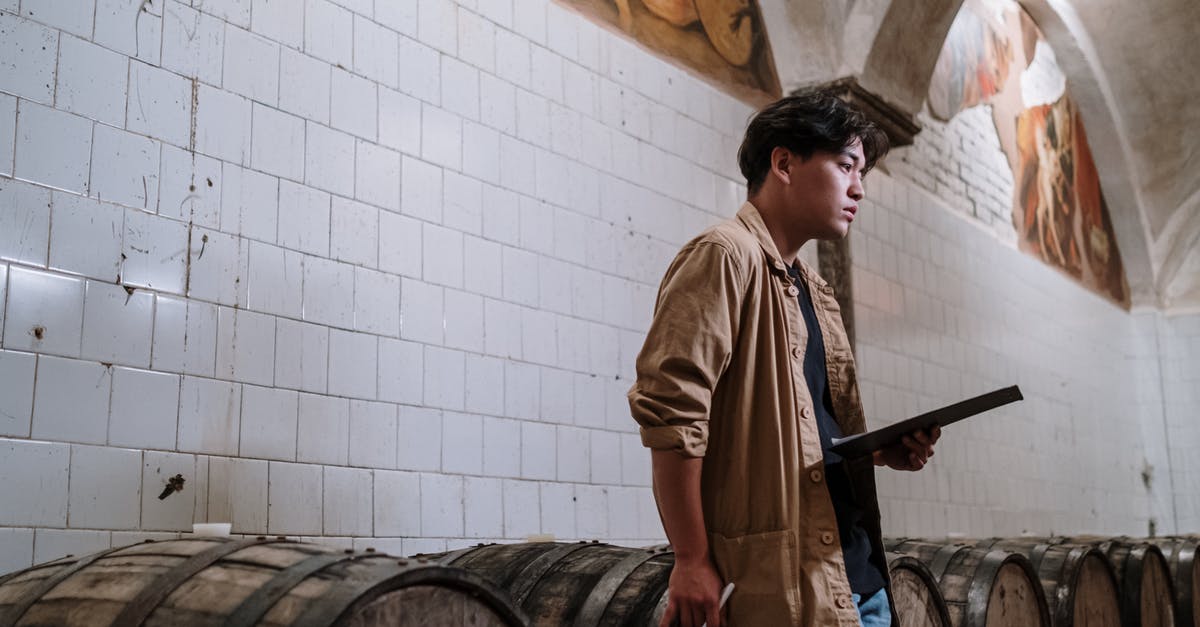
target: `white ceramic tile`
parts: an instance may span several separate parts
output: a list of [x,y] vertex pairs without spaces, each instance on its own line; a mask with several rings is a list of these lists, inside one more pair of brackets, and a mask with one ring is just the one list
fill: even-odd
[[300,118],[254,102],[252,113],[252,121],[250,162],[251,166],[264,172],[295,181],[304,181],[305,161],[305,121]]
[[222,231],[268,242],[275,242],[280,202],[282,198],[281,191],[288,190],[292,183],[282,182],[274,177],[225,163],[222,169],[223,173],[220,223]]
[[218,313],[218,323],[216,365],[216,374],[218,378],[260,385],[270,385],[273,381],[275,344],[275,317],[247,311],[221,307]]
[[386,403],[350,400],[349,438],[349,465],[373,468],[395,469],[396,465],[397,439],[397,406]]
[[158,9],[142,11],[143,5],[140,0],[96,0],[94,42],[121,53],[139,58],[151,64],[159,64],[163,29],[162,11]]
[[[358,15],[354,19],[354,72],[379,83],[395,88],[398,80],[398,36],[395,32]],[[368,16],[374,11],[367,11]]]
[[103,125],[97,125],[94,133],[92,146],[90,195],[96,198],[154,212],[158,204],[159,144],[142,136],[129,133]]
[[374,141],[377,135],[377,109],[378,99],[376,83],[336,67],[332,70],[331,81],[331,97],[330,120],[331,126],[361,138]]
[[[470,121],[463,121],[463,144],[466,148],[463,152],[462,170],[467,174],[492,184],[500,183],[500,136],[497,131]],[[468,218],[469,232],[479,233],[480,212],[472,212],[462,217]],[[447,224],[451,225],[451,218],[447,216]]]
[[1,528],[0,533],[0,572],[7,573],[25,569],[32,566],[34,530],[29,528]]
[[362,268],[355,268],[355,329],[369,333],[394,337],[399,336],[400,326],[400,289],[401,285],[399,277]]
[[464,405],[465,394],[463,389],[465,382],[465,353],[433,346],[426,346],[424,359],[426,372],[424,390],[424,401],[428,406],[456,410],[461,410]]
[[307,462],[340,465],[346,465],[348,458],[349,436],[349,401],[345,399],[314,394],[301,393],[299,397],[299,419],[297,439],[297,460]]
[[217,322],[217,307],[211,304],[159,295],[155,307],[155,321],[151,363],[155,370],[210,376],[214,375]]
[[114,282],[120,273],[124,212],[124,208],[75,195],[55,192],[53,196],[54,216],[50,231],[49,254],[50,269],[61,270]]
[[299,317],[302,311],[303,255],[300,253],[257,242],[251,241],[249,245],[247,300],[248,307],[253,310],[284,316]]
[[540,533],[541,527],[540,496],[537,482],[504,479],[503,483],[504,521],[505,538],[512,539],[523,539],[532,534]]
[[296,392],[248,385],[243,387],[239,453],[242,457],[261,458],[290,461],[295,460],[298,417],[298,396]]
[[522,355],[529,361],[546,365],[556,364],[557,355],[556,316],[551,313],[535,309],[525,308],[522,312],[521,320],[522,330]]
[[230,25],[225,27],[224,46],[224,69],[222,86],[227,90],[240,94],[255,101],[275,106],[279,98],[280,52],[278,44],[246,30]]
[[33,558],[35,565],[68,556],[83,556],[106,549],[111,546],[110,532],[106,531],[69,529],[36,529],[35,534]]
[[81,355],[84,359],[147,368],[150,364],[155,297],[152,293],[141,290],[129,292],[121,286],[89,280],[86,288]]
[[522,197],[519,204],[520,218],[520,246],[527,250],[547,255],[554,254],[554,208],[548,204],[530,197]]
[[130,61],[130,81],[127,105],[127,129],[185,148],[189,144],[190,123],[192,112],[192,87],[188,80],[181,76],[137,61]]
[[496,29],[494,24],[476,13],[460,8],[459,13],[458,27],[459,57],[468,63],[488,72],[494,72],[495,64],[495,43]]
[[523,90],[518,90],[516,96],[517,138],[539,147],[550,147],[549,102],[546,98],[538,94]]
[[189,253],[190,261],[187,266],[189,274],[187,286],[189,297],[234,306],[244,306],[247,302],[249,266],[249,246],[251,241],[240,237],[199,227],[192,227],[190,231]]
[[505,299],[513,302],[535,308],[538,304],[539,274],[538,256],[528,251],[506,246],[502,252],[503,284],[502,288]]
[[278,230],[278,243],[282,246],[295,250],[321,256],[328,256],[329,252],[331,198],[329,194],[309,187],[292,183],[288,181],[279,181],[279,214],[282,218]]
[[18,178],[79,193],[87,193],[89,157],[91,153],[93,123],[88,119],[52,109],[30,102],[22,101],[18,106],[14,175]]
[[402,159],[401,212],[431,222],[440,222],[442,215],[443,190],[442,185],[442,169],[427,162],[405,156]]
[[502,292],[502,247],[498,243],[470,236],[464,236],[464,265],[466,269],[464,276],[464,287],[468,291],[496,298],[500,297]]
[[182,381],[180,393],[178,439],[178,450],[184,451],[224,455],[233,455],[237,454],[240,425],[242,386],[238,384],[210,379],[185,376]]
[[250,23],[252,7],[251,0],[205,0],[201,3],[196,3],[207,13],[247,29]]
[[443,340],[444,329],[443,312],[443,292],[442,288],[418,281],[403,278],[401,282],[401,336],[406,339],[428,343],[440,344]]
[[463,149],[462,140],[462,120],[458,115],[427,104],[422,109],[422,159],[451,169],[460,169]]
[[454,55],[457,51],[457,6],[449,0],[418,0],[417,5],[418,28],[417,32],[419,40],[449,55]]
[[539,415],[543,421],[561,424],[570,424],[574,422],[573,417],[574,406],[573,397],[574,378],[573,373],[561,369],[540,367],[540,394]]
[[417,343],[387,338],[379,338],[378,388],[379,400],[420,405],[422,401],[424,368],[423,367],[423,346]]
[[39,101],[48,104],[52,103],[58,47],[58,32],[41,24],[4,12],[0,17],[0,31],[4,36],[0,40],[0,71],[0,90],[28,99]]
[[355,173],[354,136],[317,124],[308,121],[305,150],[304,152],[307,177],[305,183],[344,196],[352,196],[354,191]]
[[[145,530],[191,531],[196,508],[195,492],[204,485],[197,481],[196,457],[192,455],[167,452],[145,451],[142,457],[141,480],[141,520],[138,528]],[[166,493],[170,480],[177,476],[182,476],[184,480],[182,490]]]
[[269,39],[297,49],[302,48],[304,41],[304,15],[302,7],[266,0],[252,0],[251,19],[251,30]]
[[504,366],[505,370],[504,385],[505,415],[526,420],[537,420],[539,416],[540,394],[540,369],[535,365],[510,361],[505,361]]
[[353,28],[352,13],[325,0],[305,0],[304,11],[305,15],[304,38],[305,52],[333,64],[339,64],[343,67],[351,67],[353,51]]
[[109,529],[127,529],[137,527],[139,520],[142,452],[134,450],[93,446],[72,445],[71,452],[68,515],[68,526],[76,528]]
[[421,531],[423,536],[446,537],[462,536],[464,523],[463,492],[463,479],[457,476],[430,474],[421,474]]
[[379,209],[360,202],[334,197],[332,201],[331,217],[330,252],[333,259],[359,265],[374,267],[378,265],[378,239]]
[[559,538],[576,538],[575,511],[576,498],[575,493],[575,486],[568,484],[544,483],[540,485],[541,511],[541,523],[542,533],[547,533]]
[[422,223],[417,220],[385,211],[380,213],[379,226],[379,268],[384,271],[409,277],[421,277],[423,249],[422,240]]
[[6,478],[0,482],[0,498],[6,505],[0,512],[0,524],[17,526],[24,525],[61,527],[66,525],[70,447],[64,444],[34,442],[19,440],[0,440],[0,475]]
[[[279,105],[281,109],[313,121],[328,125],[329,119],[331,88],[331,67],[328,63],[287,48],[282,48],[280,57]],[[268,4],[283,6],[276,3],[264,2]]]
[[464,519],[465,525],[464,532],[466,536],[477,538],[497,538],[503,536],[503,497],[502,480],[494,478],[466,477],[464,481]]
[[576,504],[575,511],[577,530],[577,535],[581,538],[589,539],[609,537],[607,521],[608,515],[608,509],[607,488],[597,486],[575,485]]
[[445,343],[449,347],[475,352],[482,352],[484,348],[484,313],[483,298],[475,294],[448,289],[445,292]]
[[175,448],[179,407],[180,378],[176,375],[123,368],[113,368],[112,393],[108,422],[108,441],[109,445],[139,448],[170,449]]
[[48,190],[18,181],[0,179],[0,257],[39,266],[46,263],[50,221],[51,194]]
[[440,54],[437,50],[402,35],[399,39],[399,58],[400,90],[425,102],[438,103],[440,98]]
[[398,152],[360,140],[356,143],[355,198],[372,205],[392,211],[400,211],[400,189],[401,157]]
[[514,33],[502,29],[497,31],[496,40],[496,75],[508,82],[527,88],[530,84],[531,60],[530,45],[528,40]]
[[381,86],[378,91],[379,143],[410,155],[419,154],[421,137],[421,108],[420,101],[403,93]]
[[441,106],[450,111],[469,120],[478,120],[480,115],[480,101],[479,70],[472,66],[447,56],[442,62],[441,69],[441,83],[442,93]]
[[420,527],[420,475],[412,472],[389,471],[377,470],[374,474],[374,491],[373,495],[374,513],[374,533],[378,536],[419,536],[421,532]]
[[36,355],[9,351],[0,351],[0,435],[26,437],[30,434],[34,388],[34,375],[36,367]]
[[463,262],[463,237],[461,232],[427,223],[423,230],[424,249],[423,268],[423,277],[426,282],[458,288],[462,288],[464,271]]
[[621,434],[621,452],[622,484],[627,485],[635,485],[648,486],[650,482],[650,453],[642,446],[639,436],[635,434]]
[[323,472],[321,466],[273,461],[269,463],[268,498],[268,532],[272,534],[283,534],[292,535],[307,534],[320,535],[322,531],[322,498]]
[[167,216],[212,229],[218,228],[220,223],[222,184],[222,163],[214,158],[164,145],[161,154],[158,203],[158,214]]
[[12,177],[16,129],[16,116],[17,98],[6,94],[0,94],[0,175]]
[[555,425],[524,422],[521,426],[521,444],[522,468],[521,477],[529,479],[554,480],[556,473],[556,455],[549,452],[557,450],[556,443],[556,429]]
[[504,415],[504,360],[486,356],[467,354],[465,366],[466,383],[465,390],[465,409],[471,412],[492,415]]
[[510,303],[486,298],[484,302],[485,312],[485,348],[487,353],[498,357],[519,359],[521,355],[520,308]]
[[250,157],[251,125],[252,110],[250,101],[242,97],[223,90],[213,88],[201,83],[197,86],[196,109],[196,127],[195,146],[197,151],[215,157],[232,164],[248,165]]
[[353,301],[354,271],[351,265],[309,256],[304,263],[303,314],[304,320],[342,328],[353,328]]
[[400,405],[399,410],[397,465],[400,469],[438,471],[441,466],[441,457],[442,417],[440,412],[429,408]]
[[575,483],[584,483],[590,480],[590,439],[588,431],[582,428],[559,426],[557,433],[557,480]]
[[372,535],[374,512],[372,503],[373,489],[373,474],[370,470],[349,468],[324,467],[323,532],[330,535],[342,535],[367,536]]
[[79,355],[83,314],[84,284],[82,280],[12,266],[9,271],[8,303],[5,316],[4,343],[5,348],[71,356]]
[[452,412],[444,412],[443,417],[442,456],[442,471],[457,474],[478,474],[482,473],[483,449],[483,435],[482,416]]
[[375,20],[391,29],[408,36],[415,36],[417,29],[417,4],[408,2],[388,2],[378,4],[375,8]]
[[574,424],[586,427],[599,428],[604,428],[606,423],[605,404],[606,387],[604,378],[594,374],[584,373],[575,373],[572,386],[574,405],[573,412]]
[[57,74],[56,97],[57,107],[111,125],[124,126],[128,58],[75,37],[63,36],[60,42],[60,62]]
[[207,522],[232,522],[232,533],[266,533],[268,520],[268,461],[213,457],[209,463],[209,509]]
[[572,306],[572,289],[571,274],[573,266],[548,257],[540,257],[539,262],[539,305],[540,309],[567,315],[571,314]]
[[[509,134],[516,134],[516,88],[512,83],[485,73],[480,76],[480,88],[482,105],[480,118],[483,124],[498,131]],[[498,57],[499,64],[507,61],[503,57]]]
[[225,36],[225,26],[221,19],[172,1],[161,8],[165,15],[163,23],[161,64],[163,68],[188,77],[195,77],[204,82],[213,85],[221,85],[223,55]]
[[163,218],[134,209],[127,209],[124,221],[122,280],[123,284],[179,294],[183,292],[187,270],[188,230],[186,224]]
[[274,385],[281,387],[319,393],[323,393],[327,390],[328,355],[329,349],[328,328],[317,325],[280,318],[276,321],[275,364]]
[[369,334],[331,329],[329,339],[329,373],[328,378],[329,394],[364,399],[375,399],[377,395],[377,338]]

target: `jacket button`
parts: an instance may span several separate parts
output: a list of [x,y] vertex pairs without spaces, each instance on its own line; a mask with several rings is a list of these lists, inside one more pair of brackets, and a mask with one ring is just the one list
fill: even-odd
[[836,599],[836,605],[840,608],[845,609],[850,607],[852,599],[843,595],[839,595]]
[[787,288],[788,295],[794,297],[798,296],[799,292],[798,287],[792,285]]
[[801,415],[805,418],[812,418],[813,414],[813,409],[807,406],[802,408]]
[[833,543],[834,539],[834,536],[831,532],[827,531],[821,533],[820,539],[823,544],[829,545]]
[[822,479],[822,472],[819,470],[813,469],[815,470],[810,471],[810,479],[815,483],[819,483]]
[[792,347],[791,352],[793,357],[798,359],[802,357],[802,352],[800,348],[798,347]]

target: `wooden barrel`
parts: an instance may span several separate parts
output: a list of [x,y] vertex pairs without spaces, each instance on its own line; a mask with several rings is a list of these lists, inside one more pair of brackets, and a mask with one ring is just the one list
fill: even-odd
[[936,580],[925,565],[915,557],[889,552],[887,558],[892,584],[891,591],[893,604],[897,613],[900,624],[906,627],[952,627],[946,604],[943,599]]
[[1051,623],[1046,600],[1038,579],[1028,559],[1022,555],[998,549],[983,548],[961,543],[950,544],[915,540],[890,540],[885,542],[889,551],[912,556],[925,563],[937,581],[953,627],[1049,627]]
[[1092,546],[1062,544],[1053,539],[994,539],[979,543],[979,545],[1019,553],[1028,557],[1040,581],[1056,627],[1119,627],[1121,619],[1118,584],[1111,563],[1104,553]]
[[622,547],[594,542],[490,544],[427,557],[476,573],[509,592],[514,602],[521,607],[533,625],[563,626],[630,625],[657,625],[665,609],[670,572],[674,564],[674,554],[666,545],[642,549]]
[[1175,627],[1174,608],[1174,592],[1168,565],[1161,551],[1154,545],[1144,540],[1125,538],[1102,538],[1085,536],[1066,539],[1067,543],[1088,544],[1104,552],[1112,563],[1120,587],[1121,624],[1126,627]]
[[220,626],[314,627],[331,625],[361,627],[397,624],[514,626],[528,624],[506,595],[475,574],[424,560],[397,558],[369,551],[360,553],[273,538],[190,538],[120,547],[78,558],[66,558],[14,573],[0,580],[0,626],[117,627]]
[[1200,544],[1200,538],[1181,536],[1154,540],[1155,544],[1159,547],[1167,561],[1175,593],[1175,610],[1176,627],[1200,627],[1200,561],[1196,560],[1197,549]]

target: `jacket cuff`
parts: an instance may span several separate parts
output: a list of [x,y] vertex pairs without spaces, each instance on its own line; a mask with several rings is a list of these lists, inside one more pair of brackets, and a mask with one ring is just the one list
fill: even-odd
[[707,441],[707,426],[702,423],[692,425],[641,427],[640,432],[643,445],[648,448],[656,450],[669,450],[674,451],[686,457],[698,458],[705,456]]

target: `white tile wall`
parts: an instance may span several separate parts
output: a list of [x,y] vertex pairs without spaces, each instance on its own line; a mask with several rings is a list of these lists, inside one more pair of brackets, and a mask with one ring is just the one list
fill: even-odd
[[[135,0],[87,0],[88,11],[64,11],[30,0],[0,19],[0,278],[3,390],[3,442],[23,464],[12,494],[22,511],[0,514],[0,566],[179,529],[190,519],[233,521],[237,532],[337,537],[344,545],[363,545],[349,536],[384,536],[407,552],[444,549],[477,538],[521,538],[539,532],[650,543],[662,539],[648,486],[649,466],[624,400],[662,270],[683,240],[735,210],[744,192],[732,158],[749,108],[568,8],[547,2],[362,2],[231,0],[143,7]],[[961,448],[945,448],[930,472],[912,476],[881,473],[886,525],[897,533],[962,530],[983,534],[1086,527],[1092,506],[1104,531],[1142,533],[1153,516],[1161,529],[1195,527],[1192,409],[1196,353],[1148,346],[1192,345],[1200,332],[1184,317],[1140,325],[956,217],[958,195],[948,209],[916,190],[929,178],[914,157],[875,176],[854,237],[861,387],[872,420],[918,411],[1009,381],[1020,381],[1030,401],[986,426],[963,425]],[[71,443],[87,443],[80,464],[140,455],[107,490],[126,510],[79,505],[98,526],[66,531],[67,503],[89,503],[68,477]],[[928,128],[926,137],[992,149],[979,134],[986,114]],[[1135,390],[1110,403],[1099,401],[1121,381],[1089,367],[1102,361],[1138,364]],[[156,499],[168,470],[189,476],[185,493]],[[31,502],[27,467],[45,470],[47,503]],[[998,163],[960,169],[992,192]],[[999,478],[982,470],[1001,458],[1030,470]],[[1020,496],[1045,483],[1032,469],[1064,477],[1031,503]],[[1151,495],[1141,485],[1142,456],[1157,466]],[[1060,460],[1050,443],[1073,439],[1077,448]],[[1037,435],[1033,449],[1012,444],[1014,431]],[[1154,415],[1153,422],[1119,421],[1122,415]]]
[[63,527],[67,524],[68,501],[68,481],[71,452],[69,445],[55,443],[0,439],[0,467],[6,480],[0,483],[0,496],[6,505],[0,512],[0,525],[13,526]]
[[142,451],[105,447],[73,445],[71,451],[68,514],[67,525],[76,528],[109,529],[125,529],[136,528],[139,522]]

